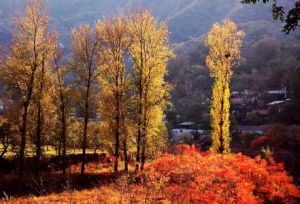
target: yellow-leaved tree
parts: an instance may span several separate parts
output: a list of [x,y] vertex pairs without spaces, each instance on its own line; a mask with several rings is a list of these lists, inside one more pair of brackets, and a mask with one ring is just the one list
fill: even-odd
[[168,28],[166,22],[158,23],[149,10],[132,12],[129,16],[128,29],[132,42],[129,47],[129,54],[133,61],[133,75],[134,95],[133,100],[135,103],[136,111],[137,133],[136,144],[137,148],[136,157],[137,164],[135,169],[143,169],[146,158],[148,142],[149,138],[158,130],[158,126],[162,123],[164,110],[168,101],[170,86],[164,79],[167,72],[166,66],[169,59],[173,54],[168,45]]
[[53,84],[53,75],[52,71],[53,53],[54,49],[53,45],[55,44],[56,40],[56,36],[53,32],[45,35],[45,43],[44,48],[41,54],[42,55],[41,60],[41,64],[40,69],[37,70],[36,75],[37,86],[33,90],[33,104],[32,108],[35,109],[36,114],[35,119],[35,128],[34,137],[36,153],[36,168],[35,174],[38,178],[40,171],[40,162],[42,154],[42,146],[47,138],[52,132],[50,127],[54,124],[54,121],[56,117],[56,112],[54,111],[54,107],[51,99]]
[[53,68],[54,76],[53,83],[54,85],[52,97],[53,102],[55,105],[58,118],[57,128],[59,137],[58,138],[59,143],[58,148],[58,153],[59,157],[62,156],[62,168],[63,174],[66,174],[67,162],[66,154],[67,150],[66,144],[67,144],[68,127],[69,123],[68,122],[70,118],[70,111],[71,107],[70,102],[70,93],[69,88],[66,84],[63,78],[66,75],[67,71],[66,67],[61,65],[60,61],[63,56],[63,49],[58,42],[54,42],[54,57]]
[[114,164],[114,172],[117,173],[118,169],[118,164],[120,153],[120,146],[122,145],[124,156],[124,161],[125,171],[128,171],[127,138],[128,138],[127,129],[130,121],[128,117],[128,103],[129,99],[128,97],[129,77],[126,71],[125,56],[131,41],[128,33],[126,16],[122,15],[118,15],[117,17],[105,18],[97,23],[96,29],[98,38],[101,43],[101,56],[102,60],[99,60],[99,68],[101,73],[100,82],[102,98],[101,99],[101,112],[102,122],[106,122],[108,127],[114,136],[114,155],[115,159]]
[[83,125],[82,148],[82,158],[81,173],[83,176],[85,169],[86,156],[86,152],[88,137],[88,124],[92,116],[93,109],[95,105],[94,103],[93,97],[97,96],[99,89],[97,78],[99,77],[99,71],[96,65],[99,46],[99,40],[96,36],[94,28],[89,25],[82,25],[72,29],[71,35],[72,39],[71,47],[72,49],[72,59],[70,62],[70,67],[75,75],[76,89],[80,90],[79,91],[79,98],[78,102],[83,116]]
[[[26,3],[25,14],[16,18],[15,31],[13,34],[13,40],[10,51],[7,55],[7,59],[0,61],[5,65],[2,70],[4,77],[10,86],[15,89],[20,97],[19,107],[21,111],[20,126],[20,134],[21,138],[19,155],[20,159],[19,168],[19,176],[23,177],[25,151],[28,129],[28,120],[30,107],[32,103],[33,94],[38,93],[42,83],[38,83],[38,79],[44,71],[41,70],[45,67],[46,61],[45,55],[48,50],[51,43],[51,36],[48,30],[48,16],[43,7],[43,0],[27,0]],[[38,143],[37,158],[39,161],[40,153],[40,146]],[[40,135],[38,135],[39,139]]]
[[218,24],[219,23],[214,24],[206,39],[206,46],[210,49],[206,59],[206,63],[210,70],[211,75],[215,80],[212,92],[212,101],[210,113],[211,114],[212,142],[211,150],[222,153],[230,153],[230,133],[229,129],[230,125],[230,103],[229,99],[230,95],[230,82],[233,72],[232,67],[237,64],[238,60],[240,57],[240,50],[244,36],[244,32],[238,29],[235,23],[225,18],[222,25]]

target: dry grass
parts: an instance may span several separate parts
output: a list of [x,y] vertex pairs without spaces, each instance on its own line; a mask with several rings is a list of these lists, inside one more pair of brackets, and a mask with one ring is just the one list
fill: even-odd
[[7,198],[3,199],[0,203],[6,203],[29,204],[35,204],[40,203],[44,204],[53,203],[70,203],[74,204],[79,203],[87,203],[85,204],[94,203],[104,204],[135,203],[170,203],[158,197],[156,193],[150,189],[145,188],[138,185],[128,185],[128,179],[124,176],[112,184],[104,185],[100,187],[89,190],[76,191],[70,188],[69,189],[66,187],[65,191],[62,193],[39,197],[34,196],[15,198]]
[[118,203],[120,202],[120,198],[119,194],[110,187],[100,187],[102,188],[90,190],[76,191],[74,191],[70,190],[60,194],[53,194],[48,196],[42,197],[31,197],[19,198],[15,200],[13,199],[9,202],[16,203],[24,204],[35,203]]
[[[19,195],[15,197],[8,195],[1,199],[0,197],[0,203],[76,203],[132,203],[133,200],[137,201],[142,199],[132,195],[140,195],[133,191],[133,186],[129,182],[133,183],[130,179],[127,174],[120,171],[119,176],[113,175],[113,163],[107,162],[90,162],[86,164],[85,169],[86,176],[82,177],[80,176],[81,164],[71,165],[67,170],[67,177],[63,178],[62,172],[52,172],[43,174],[43,181],[41,186],[36,186],[38,189],[38,193],[33,193],[43,196],[37,196],[26,193]],[[3,184],[8,183],[13,183],[18,186],[21,185],[16,175],[5,175],[0,177]],[[32,184],[31,188],[28,192],[32,191],[34,185],[32,181],[33,176],[27,175],[28,179],[24,181],[24,185],[28,185]],[[134,166],[129,166],[129,172],[133,172]],[[120,162],[120,169],[123,170],[123,164]],[[0,192],[2,195],[6,192]],[[3,181],[7,179],[7,183]],[[141,202],[133,202],[137,204]],[[134,188],[135,190],[140,188]]]

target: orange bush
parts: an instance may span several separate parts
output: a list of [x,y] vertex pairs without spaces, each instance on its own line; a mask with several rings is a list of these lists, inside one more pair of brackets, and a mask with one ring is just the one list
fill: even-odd
[[156,189],[158,194],[160,193],[169,200],[180,202],[190,201],[196,203],[253,203],[274,202],[279,201],[287,203],[296,203],[300,196],[299,190],[292,182],[292,178],[288,176],[284,169],[282,164],[269,164],[264,160],[259,157],[252,159],[241,154],[231,154],[225,155],[209,153],[200,153],[193,147],[186,145],[181,145],[178,152],[183,152],[180,154],[166,154],[161,158],[147,165],[145,173],[142,174],[143,184],[151,189]]
[[[198,152],[195,147],[191,147],[187,145],[181,145],[169,149],[172,153],[165,154],[160,158],[146,165],[145,171],[132,175],[124,174],[117,178],[114,182],[102,185],[98,188],[82,191],[73,191],[69,189],[63,193],[59,194],[54,194],[44,197],[31,197],[14,199],[12,203],[48,203],[52,202],[63,203],[205,203],[238,203],[240,204],[245,203],[249,204],[254,203],[297,203],[300,198],[300,194],[299,190],[292,182],[292,178],[287,175],[282,164],[276,164],[271,158],[267,161],[257,157],[255,159],[239,154],[230,154],[224,155],[207,152]],[[92,164],[86,166],[91,173],[103,167]]]

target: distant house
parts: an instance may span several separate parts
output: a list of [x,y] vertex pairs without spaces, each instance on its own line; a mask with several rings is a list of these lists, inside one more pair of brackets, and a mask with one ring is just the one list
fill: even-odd
[[[178,141],[182,139],[182,137],[187,137],[191,139],[193,139],[194,135],[195,131],[196,133],[195,123],[190,121],[186,121],[188,122],[183,122],[177,125],[179,126],[171,130],[171,134],[173,142],[174,141]],[[205,131],[201,130],[197,130],[197,132],[201,134],[202,133]]]
[[235,131],[239,132],[237,133],[248,134],[256,134],[260,135],[264,134],[267,126],[266,125],[258,126],[246,126],[238,125]]
[[246,90],[242,92],[233,91],[231,94],[230,99],[230,103],[233,105],[245,105],[249,103],[254,103],[256,102],[258,98],[258,94],[255,92],[247,90]]
[[284,88],[276,90],[271,90],[267,91],[268,94],[279,95],[283,96],[286,100],[288,92],[286,87],[282,87]]
[[274,106],[283,104],[291,100],[289,99],[285,99],[287,100],[279,100],[273,101],[267,104],[269,106]]
[[284,88],[276,90],[270,90],[266,92],[271,96],[273,96],[272,99],[273,99],[271,102],[270,100],[268,104],[266,105],[271,106],[282,104],[287,102],[291,99],[288,99],[287,96],[288,92],[286,87],[284,87]]
[[288,94],[287,88],[284,87],[280,89],[268,90],[257,92],[250,91],[246,89],[245,91],[240,92],[236,91],[232,91],[230,96],[231,108],[232,112],[236,117],[239,123],[249,123],[250,118],[249,115],[255,115],[261,118],[259,119],[265,121],[270,120],[270,116],[274,111],[279,112],[283,111],[283,107],[290,99],[287,98]]
[[268,94],[271,98],[272,99],[268,101],[266,105],[267,105],[268,109],[273,112],[281,112],[285,104],[286,104],[291,100],[287,98],[288,92],[286,87],[284,87],[284,88],[276,90],[271,90],[267,91]]
[[285,88],[274,90],[270,90],[266,91],[265,97],[264,98],[267,105],[275,105],[286,102],[287,99],[288,101],[288,92],[286,87],[283,87]]

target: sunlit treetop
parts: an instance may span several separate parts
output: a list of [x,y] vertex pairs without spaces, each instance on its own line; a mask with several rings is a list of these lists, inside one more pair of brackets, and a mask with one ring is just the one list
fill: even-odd
[[242,45],[242,41],[245,34],[243,31],[240,31],[235,23],[225,18],[222,25],[215,23],[210,31],[207,36],[206,41],[206,45],[209,49],[208,55],[206,59],[206,62],[211,71],[211,76],[215,78],[220,70],[224,74],[229,77],[232,75],[231,67],[238,62],[238,60],[240,57],[240,49]]

